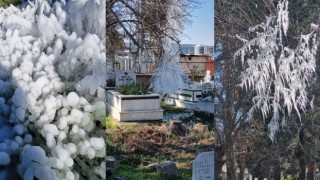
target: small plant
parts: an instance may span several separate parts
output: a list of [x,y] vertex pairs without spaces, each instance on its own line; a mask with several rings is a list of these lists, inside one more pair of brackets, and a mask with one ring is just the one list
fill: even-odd
[[109,87],[115,87],[116,85],[116,81],[113,79],[108,79],[106,82],[106,86]]
[[118,86],[116,90],[120,93],[124,95],[141,95],[146,94],[146,90],[141,89],[137,84],[133,83],[129,84],[126,84],[122,86],[119,87]]
[[106,128],[111,129],[116,129],[117,127],[117,125],[113,124],[110,120],[108,116],[106,116]]
[[161,107],[164,111],[166,113],[176,114],[185,113],[186,111],[186,109],[179,107],[171,105],[168,104],[163,101],[161,101]]

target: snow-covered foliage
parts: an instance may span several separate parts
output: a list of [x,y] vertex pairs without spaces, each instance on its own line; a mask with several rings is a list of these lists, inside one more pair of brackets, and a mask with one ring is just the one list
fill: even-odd
[[96,176],[100,178],[105,177],[101,172],[101,168],[105,167],[102,159],[105,155],[105,144],[104,139],[96,134],[95,121],[104,121],[105,108],[102,90],[105,80],[105,13],[105,0],[92,0],[70,1],[61,0],[53,1],[38,0],[26,2],[19,7],[11,6],[5,9],[0,8],[0,156],[0,179],[9,179],[14,176],[11,171],[5,172],[7,168],[17,169],[17,173],[24,179],[32,179],[36,178],[45,180],[56,179],[80,179],[83,168],[74,162],[75,157],[88,164],[92,169],[96,169]]
[[300,118],[300,112],[305,110],[309,102],[307,95],[307,87],[315,74],[317,46],[316,33],[312,32],[306,35],[301,35],[300,40],[295,48],[291,48],[285,43],[289,26],[288,9],[288,1],[284,0],[278,3],[278,15],[274,17],[267,17],[267,21],[249,30],[256,33],[256,38],[252,39],[248,41],[243,39],[245,43],[243,47],[238,50],[235,54],[235,58],[240,58],[245,65],[245,69],[241,77],[241,86],[247,89],[253,89],[256,94],[253,100],[253,106],[248,115],[250,120],[255,109],[261,110],[263,117],[266,118],[270,115],[273,117],[268,125],[270,138],[273,140],[276,132],[280,125],[285,125],[287,118],[294,109]]
[[[184,82],[182,78],[182,77],[184,73],[182,69],[179,65],[177,61],[176,61],[171,58],[176,58],[171,56],[168,54],[164,54],[168,57],[172,57],[166,60],[164,56],[162,59],[158,64],[155,73],[152,77],[151,82],[151,88],[152,88],[154,92],[161,94],[171,93],[175,93],[181,88],[184,86]],[[177,56],[179,59],[179,55],[174,55]]]
[[163,51],[163,55],[161,58],[160,62],[158,62],[156,71],[154,75],[151,80],[151,87],[154,92],[161,94],[170,93],[174,93],[184,86],[184,82],[182,77],[184,73],[180,65],[179,66],[180,50],[178,44],[173,40],[178,39],[179,35],[179,30],[182,30],[182,25],[185,20],[183,16],[185,6],[179,4],[186,4],[184,0],[181,1],[175,0],[168,2],[167,14],[166,19],[167,17],[167,24],[162,28],[166,35],[162,39]]

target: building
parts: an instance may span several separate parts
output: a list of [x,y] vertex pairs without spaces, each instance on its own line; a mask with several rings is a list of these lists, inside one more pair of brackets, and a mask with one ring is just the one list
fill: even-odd
[[192,44],[182,44],[180,45],[181,47],[182,54],[186,54],[199,55],[200,53],[200,45]]
[[213,76],[214,74],[214,62],[212,56],[208,55],[190,55],[183,54],[179,56],[181,57],[180,58],[179,62],[181,66],[191,79],[194,80],[198,81],[203,79],[203,78],[206,74],[207,70],[210,70],[210,75]]
[[204,45],[192,44],[182,44],[180,45],[181,49],[181,54],[192,55],[206,55],[213,56],[213,52],[214,50],[213,46]]
[[[203,79],[206,74],[207,70],[210,70],[211,77],[214,75],[214,71],[213,50],[213,46],[200,45],[188,44],[181,44],[181,50],[185,53],[180,55],[179,63],[184,71],[185,71],[192,80],[199,81]],[[130,49],[128,48],[124,50],[116,52],[114,60],[109,63],[107,69],[132,70],[139,73],[137,74],[152,75],[155,71],[156,58],[151,50],[143,51],[141,58],[140,63],[134,61],[134,56],[137,56],[128,50]]]

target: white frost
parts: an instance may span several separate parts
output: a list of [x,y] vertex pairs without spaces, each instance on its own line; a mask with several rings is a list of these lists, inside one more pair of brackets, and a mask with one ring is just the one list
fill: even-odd
[[8,165],[9,164],[11,160],[8,154],[4,152],[0,152],[0,165]]
[[259,27],[263,31],[257,32],[257,37],[245,42],[244,46],[237,51],[234,56],[235,59],[240,58],[246,68],[243,72],[241,78],[241,86],[246,89],[253,90],[256,94],[252,100],[254,105],[249,112],[249,120],[251,120],[254,110],[258,109],[262,112],[263,118],[271,117],[271,121],[268,125],[270,138],[273,140],[276,132],[280,126],[285,124],[285,122],[293,110],[294,110],[300,118],[300,113],[305,111],[308,104],[307,88],[309,84],[313,79],[315,74],[317,46],[317,38],[314,31],[306,35],[301,35],[300,40],[296,47],[293,49],[286,44],[286,37],[289,25],[288,8],[288,1],[284,0],[278,4],[278,15],[275,17],[268,17],[266,22],[250,29],[250,31],[257,31]]
[[[73,168],[74,164],[73,158],[89,158],[96,162],[96,154],[101,154],[102,150],[97,151],[89,145],[84,149],[90,152],[85,151],[84,156],[80,156],[80,144],[84,141],[89,142],[92,137],[94,126],[94,121],[99,119],[105,115],[104,99],[95,93],[104,86],[105,78],[105,16],[105,0],[57,1],[38,0],[36,1],[25,1],[19,7],[11,6],[0,9],[0,153],[0,166],[11,165],[23,179],[32,179],[37,178],[42,180],[53,179],[75,179],[75,175],[83,179],[81,172],[71,172],[81,170]],[[97,148],[105,149],[105,144],[94,143]],[[19,157],[18,161],[10,162],[12,155]],[[0,176],[10,177],[10,174],[3,175],[1,170]]]

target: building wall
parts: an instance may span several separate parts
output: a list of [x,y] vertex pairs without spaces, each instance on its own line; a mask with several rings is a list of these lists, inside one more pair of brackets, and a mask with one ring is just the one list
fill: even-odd
[[213,76],[214,76],[214,62],[215,61],[211,60],[207,63],[206,64],[206,70],[210,70],[210,75]]
[[206,75],[206,71],[210,69],[210,73],[213,77],[214,71],[214,62],[211,57],[212,56],[204,55],[182,55],[181,54],[179,63],[189,76],[197,76],[202,77]]

